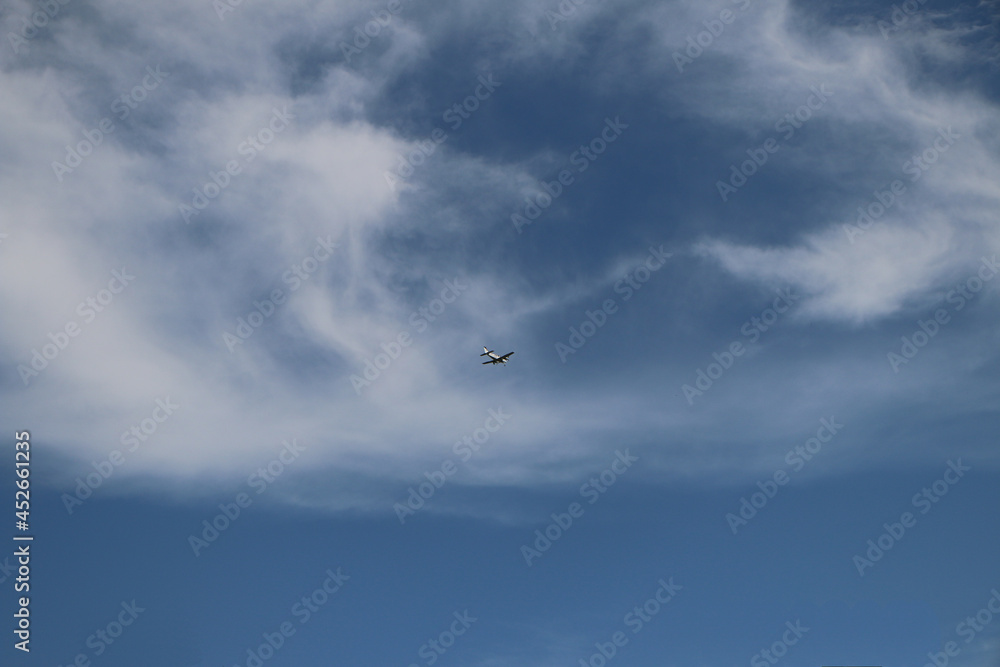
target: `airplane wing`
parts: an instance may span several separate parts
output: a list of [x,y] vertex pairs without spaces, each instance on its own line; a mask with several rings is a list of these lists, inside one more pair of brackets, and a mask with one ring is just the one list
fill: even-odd
[[496,364],[498,360],[492,359],[486,362],[482,362],[482,364]]
[[498,358],[499,361],[504,361],[514,354],[514,352],[511,352]]

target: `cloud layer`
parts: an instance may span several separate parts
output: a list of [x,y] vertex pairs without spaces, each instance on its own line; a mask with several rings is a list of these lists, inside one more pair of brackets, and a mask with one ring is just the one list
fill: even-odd
[[[973,403],[994,386],[981,370],[995,365],[986,306],[996,298],[992,281],[900,381],[884,361],[898,339],[1000,248],[996,216],[1000,195],[996,97],[972,86],[955,91],[933,67],[976,69],[996,58],[975,17],[932,21],[929,13],[883,38],[872,16],[837,25],[795,3],[584,4],[568,16],[534,3],[460,3],[461,11],[440,13],[408,3],[376,30],[369,13],[339,3],[241,4],[221,17],[204,1],[145,7],[110,1],[68,3],[16,51],[10,41],[0,57],[0,200],[0,291],[4,410],[81,464],[105,456],[166,397],[180,405],[121,472],[170,486],[196,479],[239,481],[292,437],[309,444],[309,471],[373,482],[348,494],[313,486],[289,500],[330,507],[366,506],[387,493],[373,489],[420,477],[499,406],[514,416],[461,482],[472,487],[562,484],[606,455],[609,441],[649,451],[652,477],[730,479],[774,464],[759,451],[765,442],[803,439],[820,416],[853,413],[857,421],[924,401],[926,388],[959,375]],[[631,124],[520,234],[509,221],[598,136],[605,118],[619,115]],[[750,353],[693,406],[680,394],[731,340],[744,340]],[[773,330],[749,342],[739,326],[767,308],[775,288],[792,288],[802,300]],[[564,364],[553,349],[610,297],[620,309]],[[677,254],[627,300],[620,285],[661,244]],[[510,368],[479,367],[476,355],[483,344],[519,352]],[[770,138],[778,147],[737,186],[729,179]],[[725,9],[733,19],[697,53],[690,45]],[[566,108],[535,108],[533,92],[559,85]],[[476,43],[468,62],[445,64],[456,39]],[[4,15],[10,28],[34,6],[14,1]],[[475,98],[481,75],[503,82],[485,99]],[[414,170],[390,188],[386,176],[405,162]],[[111,290],[115,270],[135,276],[122,290]],[[573,119],[574,102],[607,111]],[[467,115],[456,129],[445,114],[457,104]],[[863,452],[868,441],[845,439],[845,451]],[[832,93],[820,104],[810,94],[820,84]],[[723,203],[720,180],[736,188]]]

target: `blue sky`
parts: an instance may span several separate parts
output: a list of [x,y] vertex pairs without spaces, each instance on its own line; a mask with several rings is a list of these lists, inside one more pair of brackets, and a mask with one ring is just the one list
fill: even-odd
[[[199,666],[460,665],[469,667],[843,665],[993,667],[1000,659],[1000,457],[997,450],[1000,163],[1000,52],[996,3],[652,2],[395,2],[11,2],[0,9],[0,305],[0,412],[7,436],[2,493],[13,499],[14,431],[31,431],[31,654],[13,648],[13,545],[0,558],[6,664]],[[516,353],[506,367],[481,366],[481,347]]]

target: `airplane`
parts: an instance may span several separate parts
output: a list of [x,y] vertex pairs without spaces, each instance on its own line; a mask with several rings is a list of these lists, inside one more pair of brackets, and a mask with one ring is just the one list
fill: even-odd
[[478,356],[487,356],[491,359],[482,364],[506,364],[508,360],[515,352],[511,352],[501,356],[490,350],[484,346],[484,353]]

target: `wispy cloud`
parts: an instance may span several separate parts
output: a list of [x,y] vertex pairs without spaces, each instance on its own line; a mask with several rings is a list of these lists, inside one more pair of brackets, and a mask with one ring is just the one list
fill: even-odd
[[[233,462],[264,455],[285,436],[307,442],[319,468],[358,470],[395,484],[426,468],[488,406],[502,405],[518,417],[485,466],[471,471],[466,486],[566,484],[602,456],[602,437],[645,442],[672,463],[650,469],[697,475],[763,464],[749,451],[706,458],[688,445],[718,425],[719,410],[742,409],[722,386],[702,413],[665,402],[660,385],[679,386],[688,365],[659,355],[671,382],[652,377],[646,361],[666,330],[678,355],[703,351],[681,332],[707,331],[706,310],[733,297],[720,286],[724,273],[751,285],[793,286],[805,296],[785,327],[821,320],[870,324],[930,302],[982,254],[1000,250],[995,214],[1000,196],[995,102],[978,93],[917,84],[915,52],[950,63],[988,57],[959,47],[966,25],[901,31],[888,41],[872,29],[822,26],[789,3],[583,4],[553,30],[546,14],[559,4],[463,2],[463,11],[441,15],[410,5],[348,63],[338,46],[368,14],[333,3],[298,2],[274,8],[243,3],[220,22],[210,4],[191,0],[163,7],[114,2],[67,4],[23,54],[5,50],[0,58],[1,197],[0,308],[17,315],[0,323],[5,409],[46,428],[53,445],[80,459],[106,454],[158,396],[170,395],[186,408],[123,475],[234,477]],[[653,167],[621,168],[656,124],[636,119],[621,141],[521,239],[510,229],[509,212],[592,133],[513,145],[511,128],[525,125],[512,109],[537,82],[539,58],[559,57],[555,69],[573,77],[574,94],[602,100],[596,126],[630,95],[667,120],[696,123],[705,136],[735,137],[709,171],[719,174],[763,139],[815,83],[826,82],[835,94],[739,195],[740,224],[723,224],[728,209],[644,213],[617,190],[648,178]],[[565,377],[553,370],[552,342],[653,245],[667,241],[713,261],[669,268],[586,354]],[[440,112],[485,71],[503,71],[503,88],[432,156],[404,188],[388,189],[384,177],[439,121]],[[136,281],[26,388],[17,369],[77,315],[77,304],[103,288],[112,269],[134,271]],[[893,179],[909,179],[905,165],[948,126],[963,137],[912,182],[894,206],[852,243],[842,228]],[[455,35],[491,35],[445,93],[409,92],[407,85]],[[812,190],[788,193],[801,221],[775,233],[753,192],[794,175]],[[670,57],[727,7],[740,14],[682,74]],[[278,287],[288,300],[231,354],[222,337]],[[415,341],[359,396],[349,380],[403,332]],[[323,236],[335,238],[338,249],[293,291],[284,277]],[[826,359],[781,368],[790,395],[814,369],[865,365],[840,347]],[[107,117],[115,126],[64,179],[52,172]],[[142,81],[151,66],[170,74],[122,119],[112,106]],[[518,369],[478,368],[474,355],[483,343],[516,349]],[[226,186],[189,222],[179,211],[234,161]],[[435,318],[416,316],[455,278],[469,288]],[[620,53],[628,42],[646,54],[636,62],[600,57],[579,77],[591,47]],[[277,108],[295,117],[260,150],[244,148],[264,132]],[[360,488],[354,500],[316,494],[298,502],[339,507],[370,502]],[[753,441],[794,435],[796,427],[777,417]],[[611,212],[580,206],[596,193],[623,201]],[[682,216],[713,224],[689,235]],[[859,371],[864,387],[881,387],[882,380]],[[596,24],[608,26],[595,47]],[[8,15],[32,9],[18,1]],[[732,373],[732,389],[749,382]]]

